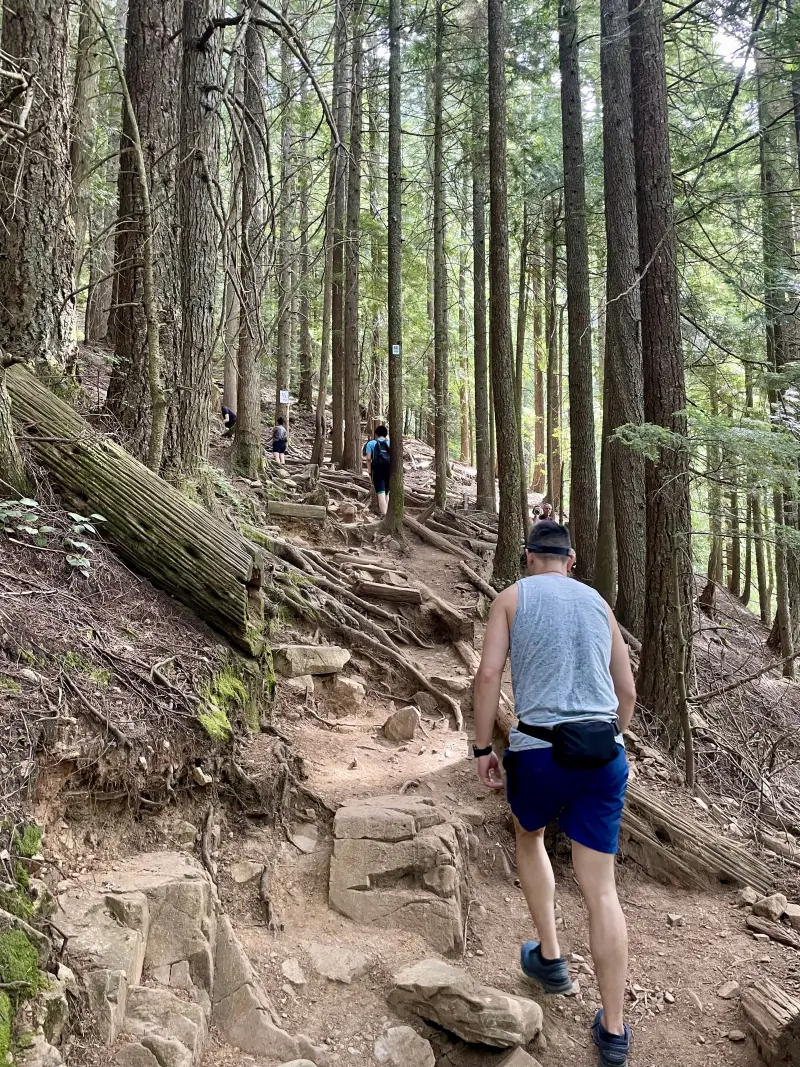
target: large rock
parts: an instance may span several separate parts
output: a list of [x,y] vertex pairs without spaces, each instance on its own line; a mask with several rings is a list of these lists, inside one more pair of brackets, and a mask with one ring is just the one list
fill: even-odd
[[364,684],[358,680],[338,675],[331,682],[330,690],[331,694],[342,707],[347,710],[356,710],[362,705],[366,695],[366,689]]
[[753,906],[752,910],[754,915],[770,920],[774,922],[779,922],[785,912],[788,902],[786,896],[780,893],[776,893],[769,896],[758,900]]
[[435,1067],[435,1057],[431,1044],[408,1026],[400,1026],[389,1029],[374,1045],[374,1058],[378,1063],[392,1067]]
[[295,678],[305,675],[320,675],[335,674],[341,671],[351,658],[350,651],[341,647],[332,645],[290,645],[274,650],[274,665],[277,672],[287,678]]
[[29,1046],[17,1055],[14,1062],[20,1067],[61,1067],[63,1060],[59,1051],[48,1043],[42,1035],[35,1035]]
[[[181,999],[166,989],[154,989],[146,987],[137,987],[129,990],[127,1008],[123,1031],[139,1038],[140,1042],[147,1047],[152,1037],[164,1039],[176,1049],[180,1045],[190,1053],[188,1063],[199,1061],[207,1031],[206,1015],[200,1005]],[[150,1049],[159,1060],[158,1048],[164,1046],[157,1043]],[[186,1055],[175,1053],[186,1061]]]
[[393,712],[385,722],[383,726],[383,732],[387,739],[396,743],[413,740],[419,723],[419,712],[415,707],[409,706]]
[[503,1059],[496,1067],[541,1067],[540,1063],[530,1055],[522,1048],[517,1048],[508,1056]]
[[306,1056],[316,1056],[317,1050],[304,1035],[292,1036],[280,1027],[277,1014],[255,975],[249,960],[227,917],[223,916],[219,920],[216,949],[216,971],[213,995],[212,1022],[227,1043],[252,1056],[263,1056],[273,1061],[278,1057],[297,1059]]
[[388,1000],[393,1006],[409,1011],[444,1028],[469,1042],[499,1047],[511,1047],[528,1044],[542,1029],[542,1010],[536,1002],[479,984],[469,974],[439,960],[431,959],[407,967],[396,976]]
[[359,923],[408,930],[420,934],[437,950],[444,953],[463,947],[463,923],[462,902],[466,892],[464,860],[467,850],[465,829],[460,822],[454,822],[427,797],[385,796],[357,800],[340,808],[334,820],[334,848],[330,867],[329,900],[332,907]]
[[141,1044],[139,1042],[123,1046],[117,1053],[114,1062],[116,1067],[161,1067],[152,1052]]

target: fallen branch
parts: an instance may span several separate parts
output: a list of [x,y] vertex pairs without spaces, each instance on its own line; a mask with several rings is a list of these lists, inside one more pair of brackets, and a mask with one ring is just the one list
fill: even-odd
[[762,668],[729,684],[712,691],[707,691],[692,697],[689,703],[696,704],[703,704],[721,695],[731,691],[751,681],[758,679],[770,671],[779,669],[786,664],[800,657],[800,650],[792,655]]
[[445,537],[430,530],[406,513],[404,517],[404,525],[414,533],[422,540],[447,553],[468,562],[472,562],[474,558],[473,554],[453,543]]
[[746,922],[747,928],[754,932],[767,935],[771,940],[785,945],[800,950],[800,936],[790,928],[779,923],[775,923],[755,915],[748,915]]
[[422,603],[422,594],[419,589],[408,586],[396,586],[375,582],[359,581],[354,585],[354,590],[357,596],[366,597],[397,603],[405,603],[418,605]]
[[464,561],[461,561],[459,565],[461,570],[474,586],[489,599],[493,600],[498,596],[498,592]]

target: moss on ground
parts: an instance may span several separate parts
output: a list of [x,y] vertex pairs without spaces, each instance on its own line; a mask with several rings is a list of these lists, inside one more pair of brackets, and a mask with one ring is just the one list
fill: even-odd
[[7,930],[0,933],[0,984],[13,987],[10,991],[14,1000],[28,999],[33,996],[46,985],[46,977],[39,971],[38,951],[21,930]]
[[198,712],[198,720],[210,738],[219,743],[225,743],[230,740],[232,733],[231,724],[226,713],[213,702],[209,702]]
[[11,1051],[12,1039],[12,1028],[13,1012],[10,998],[6,992],[0,990],[0,1063],[5,1063]]
[[0,691],[2,691],[13,694],[18,694],[21,692],[21,688],[17,682],[6,676],[0,676]]
[[27,858],[32,858],[39,853],[43,836],[43,828],[35,823],[27,823],[21,833],[18,831],[14,834],[13,845],[14,851],[20,856]]
[[212,739],[222,742],[227,741],[232,733],[232,721],[237,718],[242,719],[251,732],[258,733],[260,726],[260,696],[253,692],[253,677],[243,677],[234,661],[229,661],[215,673],[203,692],[204,706],[199,715],[201,724]]

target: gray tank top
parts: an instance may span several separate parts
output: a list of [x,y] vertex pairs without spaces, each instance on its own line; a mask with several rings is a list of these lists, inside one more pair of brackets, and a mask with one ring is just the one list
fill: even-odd
[[[618,706],[610,670],[611,630],[605,602],[596,591],[576,580],[555,574],[525,577],[517,583],[518,604],[511,632],[511,670],[516,713],[521,722],[549,728],[568,721],[616,720]],[[509,743],[512,751],[548,747],[547,743],[512,729]]]

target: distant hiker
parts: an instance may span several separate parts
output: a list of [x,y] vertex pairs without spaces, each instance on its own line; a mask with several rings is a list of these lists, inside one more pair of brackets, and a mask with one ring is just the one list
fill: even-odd
[[223,404],[221,409],[223,420],[225,427],[224,437],[228,437],[232,436],[237,419],[236,413]]
[[374,438],[366,443],[366,454],[368,470],[376,493],[380,515],[386,515],[388,508],[388,500],[391,466],[391,453],[387,427],[381,423],[375,428]]
[[511,731],[504,760],[507,794],[515,822],[518,874],[539,939],[521,945],[521,970],[553,995],[569,991],[572,984],[558,940],[554,912],[555,878],[544,844],[545,827],[556,820],[572,842],[573,866],[588,908],[591,948],[603,1003],[591,1029],[602,1067],[627,1067],[632,1034],[623,1017],[628,955],[627,932],[615,885],[615,857],[628,776],[622,733],[630,725],[637,697],[628,653],[613,615],[596,590],[570,578],[574,557],[569,532],[563,525],[543,519],[531,527],[526,544],[527,576],[498,595],[491,608],[474,692],[475,752],[480,780],[492,790],[504,787],[492,740],[505,664],[510,650],[514,702],[519,721]]
[[278,417],[272,432],[272,445],[273,459],[280,464],[285,464],[285,456],[287,445],[287,430],[285,426],[285,421],[283,417]]
[[534,522],[543,521],[553,521],[553,509],[551,504],[546,502],[540,506],[539,514],[534,516]]

